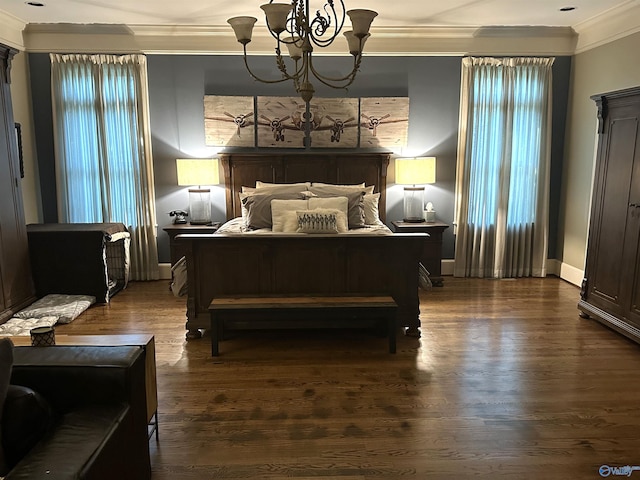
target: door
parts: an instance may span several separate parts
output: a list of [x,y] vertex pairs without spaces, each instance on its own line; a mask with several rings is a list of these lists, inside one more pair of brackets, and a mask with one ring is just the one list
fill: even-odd
[[638,127],[637,113],[632,106],[625,105],[621,107],[610,106],[610,114],[600,141],[595,191],[593,200],[594,204],[589,242],[588,279],[588,302],[618,317],[624,317],[628,307],[629,278],[623,272],[629,272],[629,263],[634,263],[638,232],[633,232],[633,223],[627,224],[627,218],[640,213],[629,207],[632,182],[634,174],[634,160]]
[[16,51],[0,44],[0,113],[0,182],[0,321],[6,320],[10,315],[34,300],[28,249],[28,243],[24,218],[19,170],[15,125],[13,118],[9,82],[9,73],[10,61]]
[[[633,160],[633,169],[627,216],[626,233],[623,250],[623,256],[626,260],[621,277],[629,280],[623,283],[623,295],[622,300],[627,312],[626,317],[628,322],[640,329],[640,99],[635,105],[635,138]],[[632,123],[631,116],[628,123]]]

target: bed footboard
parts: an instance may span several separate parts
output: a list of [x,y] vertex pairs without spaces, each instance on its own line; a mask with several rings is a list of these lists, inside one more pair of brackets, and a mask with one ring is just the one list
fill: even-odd
[[416,233],[373,236],[367,235],[252,235],[179,235],[176,239],[183,244],[186,254],[188,279],[187,316],[187,338],[197,338],[201,336],[200,330],[210,328],[209,306],[213,298],[222,295],[262,295],[371,294],[392,296],[398,305],[396,321],[399,326],[407,327],[410,334],[419,335],[418,263],[427,234]]

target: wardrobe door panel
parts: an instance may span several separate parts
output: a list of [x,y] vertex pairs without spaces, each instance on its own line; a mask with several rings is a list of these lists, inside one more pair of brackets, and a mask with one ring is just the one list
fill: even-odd
[[[589,271],[589,284],[591,301],[599,306],[617,314],[622,314],[626,307],[620,303],[624,296],[622,291],[626,286],[621,275],[627,261],[623,240],[628,237],[627,230],[627,214],[633,170],[637,124],[635,118],[613,118],[608,122],[604,149],[605,157],[601,165],[599,190],[593,200],[599,203],[596,218],[592,219],[597,225],[590,254],[592,260]],[[612,112],[612,116],[617,116],[616,112]]]
[[35,300],[29,258],[28,243],[23,208],[15,125],[13,117],[10,89],[10,66],[12,58],[16,51],[0,44],[0,323]]
[[[625,299],[627,310],[626,317],[629,323],[633,324],[636,328],[640,328],[640,249],[636,249],[634,262],[630,262],[631,271],[629,272],[631,276],[627,277],[631,279],[627,286],[628,290],[628,294]],[[640,240],[640,209],[637,209],[634,215],[633,225],[635,230],[634,235],[636,246]]]
[[640,102],[636,111],[636,126],[633,165],[633,174],[629,196],[626,233],[624,246],[625,258],[631,259],[626,264],[621,276],[624,279],[630,279],[626,286],[624,301],[627,312],[627,320],[636,327],[640,329]]

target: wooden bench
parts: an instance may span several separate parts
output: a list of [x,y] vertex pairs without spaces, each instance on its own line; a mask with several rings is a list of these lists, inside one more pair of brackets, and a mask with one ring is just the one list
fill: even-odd
[[385,320],[387,332],[389,353],[396,353],[396,314],[397,304],[391,296],[358,296],[263,296],[243,297],[237,296],[223,296],[214,298],[210,304],[212,356],[219,356],[219,340],[223,339],[225,329],[290,328],[346,328],[375,327]]

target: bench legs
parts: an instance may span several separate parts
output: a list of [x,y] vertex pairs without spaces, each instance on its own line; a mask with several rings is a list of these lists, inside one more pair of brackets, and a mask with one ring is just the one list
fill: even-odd
[[211,312],[211,355],[215,357],[215,356],[219,356],[219,339],[220,329],[219,322],[222,320],[219,320],[214,312]]
[[387,327],[388,332],[387,332],[389,347],[389,354],[396,354],[396,325],[395,314],[391,314],[387,316],[387,323],[388,329]]

